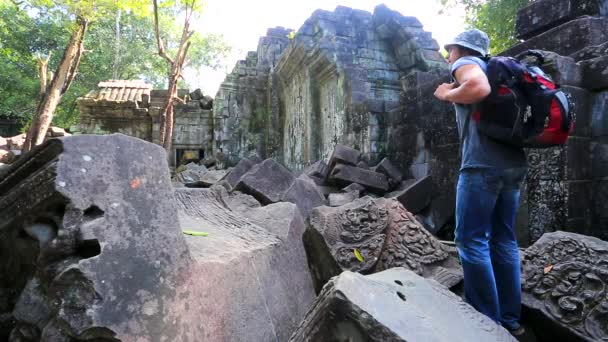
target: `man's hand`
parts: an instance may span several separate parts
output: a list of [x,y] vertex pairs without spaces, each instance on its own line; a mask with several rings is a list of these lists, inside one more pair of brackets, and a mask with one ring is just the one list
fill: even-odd
[[440,85],[439,85],[435,91],[434,94],[435,97],[442,101],[448,101],[447,96],[448,92],[453,89],[454,89],[455,84],[453,83],[444,83]]

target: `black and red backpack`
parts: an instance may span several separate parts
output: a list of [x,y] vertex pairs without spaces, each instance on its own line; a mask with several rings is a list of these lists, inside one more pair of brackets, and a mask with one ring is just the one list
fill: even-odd
[[[498,56],[486,59],[487,65],[486,73],[491,87],[491,93],[478,106],[472,117],[477,123],[477,127],[479,132],[506,144],[522,147],[544,148],[564,144],[574,128],[574,124],[572,106],[566,94],[536,65],[530,65],[515,58]],[[541,52],[530,50],[520,57],[532,56],[537,59],[537,65],[541,65],[545,61]]]

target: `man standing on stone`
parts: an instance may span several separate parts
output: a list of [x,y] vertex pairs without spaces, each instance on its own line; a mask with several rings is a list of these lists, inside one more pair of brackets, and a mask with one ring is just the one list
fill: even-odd
[[449,53],[449,61],[454,82],[441,84],[434,93],[438,99],[454,103],[458,128],[461,139],[461,164],[457,186],[456,207],[456,244],[463,267],[466,300],[479,311],[501,324],[516,336],[525,333],[519,323],[521,306],[520,262],[514,224],[520,193],[520,186],[525,176],[527,168],[526,156],[522,148],[515,148],[495,141],[477,131],[479,116],[475,106],[491,92],[486,73],[486,64],[480,57],[488,55],[489,39],[485,32],[474,29],[459,34],[445,48]]

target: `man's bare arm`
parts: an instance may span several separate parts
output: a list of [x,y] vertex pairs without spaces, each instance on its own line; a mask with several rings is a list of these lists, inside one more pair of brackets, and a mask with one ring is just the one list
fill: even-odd
[[438,87],[434,95],[441,100],[463,104],[469,104],[478,103],[491,93],[491,89],[487,77],[481,68],[476,65],[468,64],[470,65],[464,65],[458,68],[454,75],[460,86],[456,87],[452,84],[443,84]]

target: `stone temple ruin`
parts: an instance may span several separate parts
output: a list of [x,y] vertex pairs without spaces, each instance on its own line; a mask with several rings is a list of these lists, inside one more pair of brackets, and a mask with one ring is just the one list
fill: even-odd
[[[454,208],[454,189],[459,163],[459,141],[452,107],[431,97],[436,85],[449,80],[448,67],[440,56],[437,44],[414,17],[406,17],[380,4],[372,13],[341,7],[332,12],[317,10],[296,33],[284,28],[271,28],[245,60],[238,62],[213,100],[193,91],[177,109],[174,146],[169,162],[179,166],[172,175],[164,150],[154,144],[163,92],[138,81],[107,81],[78,101],[82,116],[78,131],[91,134],[50,139],[0,171],[0,341],[515,341],[507,331],[474,310],[462,300],[462,272],[454,245],[437,237],[449,236]],[[518,11],[517,35],[526,41],[503,53],[512,56],[531,48],[546,50],[545,70],[569,92],[576,111],[576,129],[564,147],[528,151],[530,170],[523,192],[517,227],[522,249],[523,320],[539,341],[599,341],[608,339],[608,243],[606,237],[608,190],[608,75],[608,1],[540,0]]]

